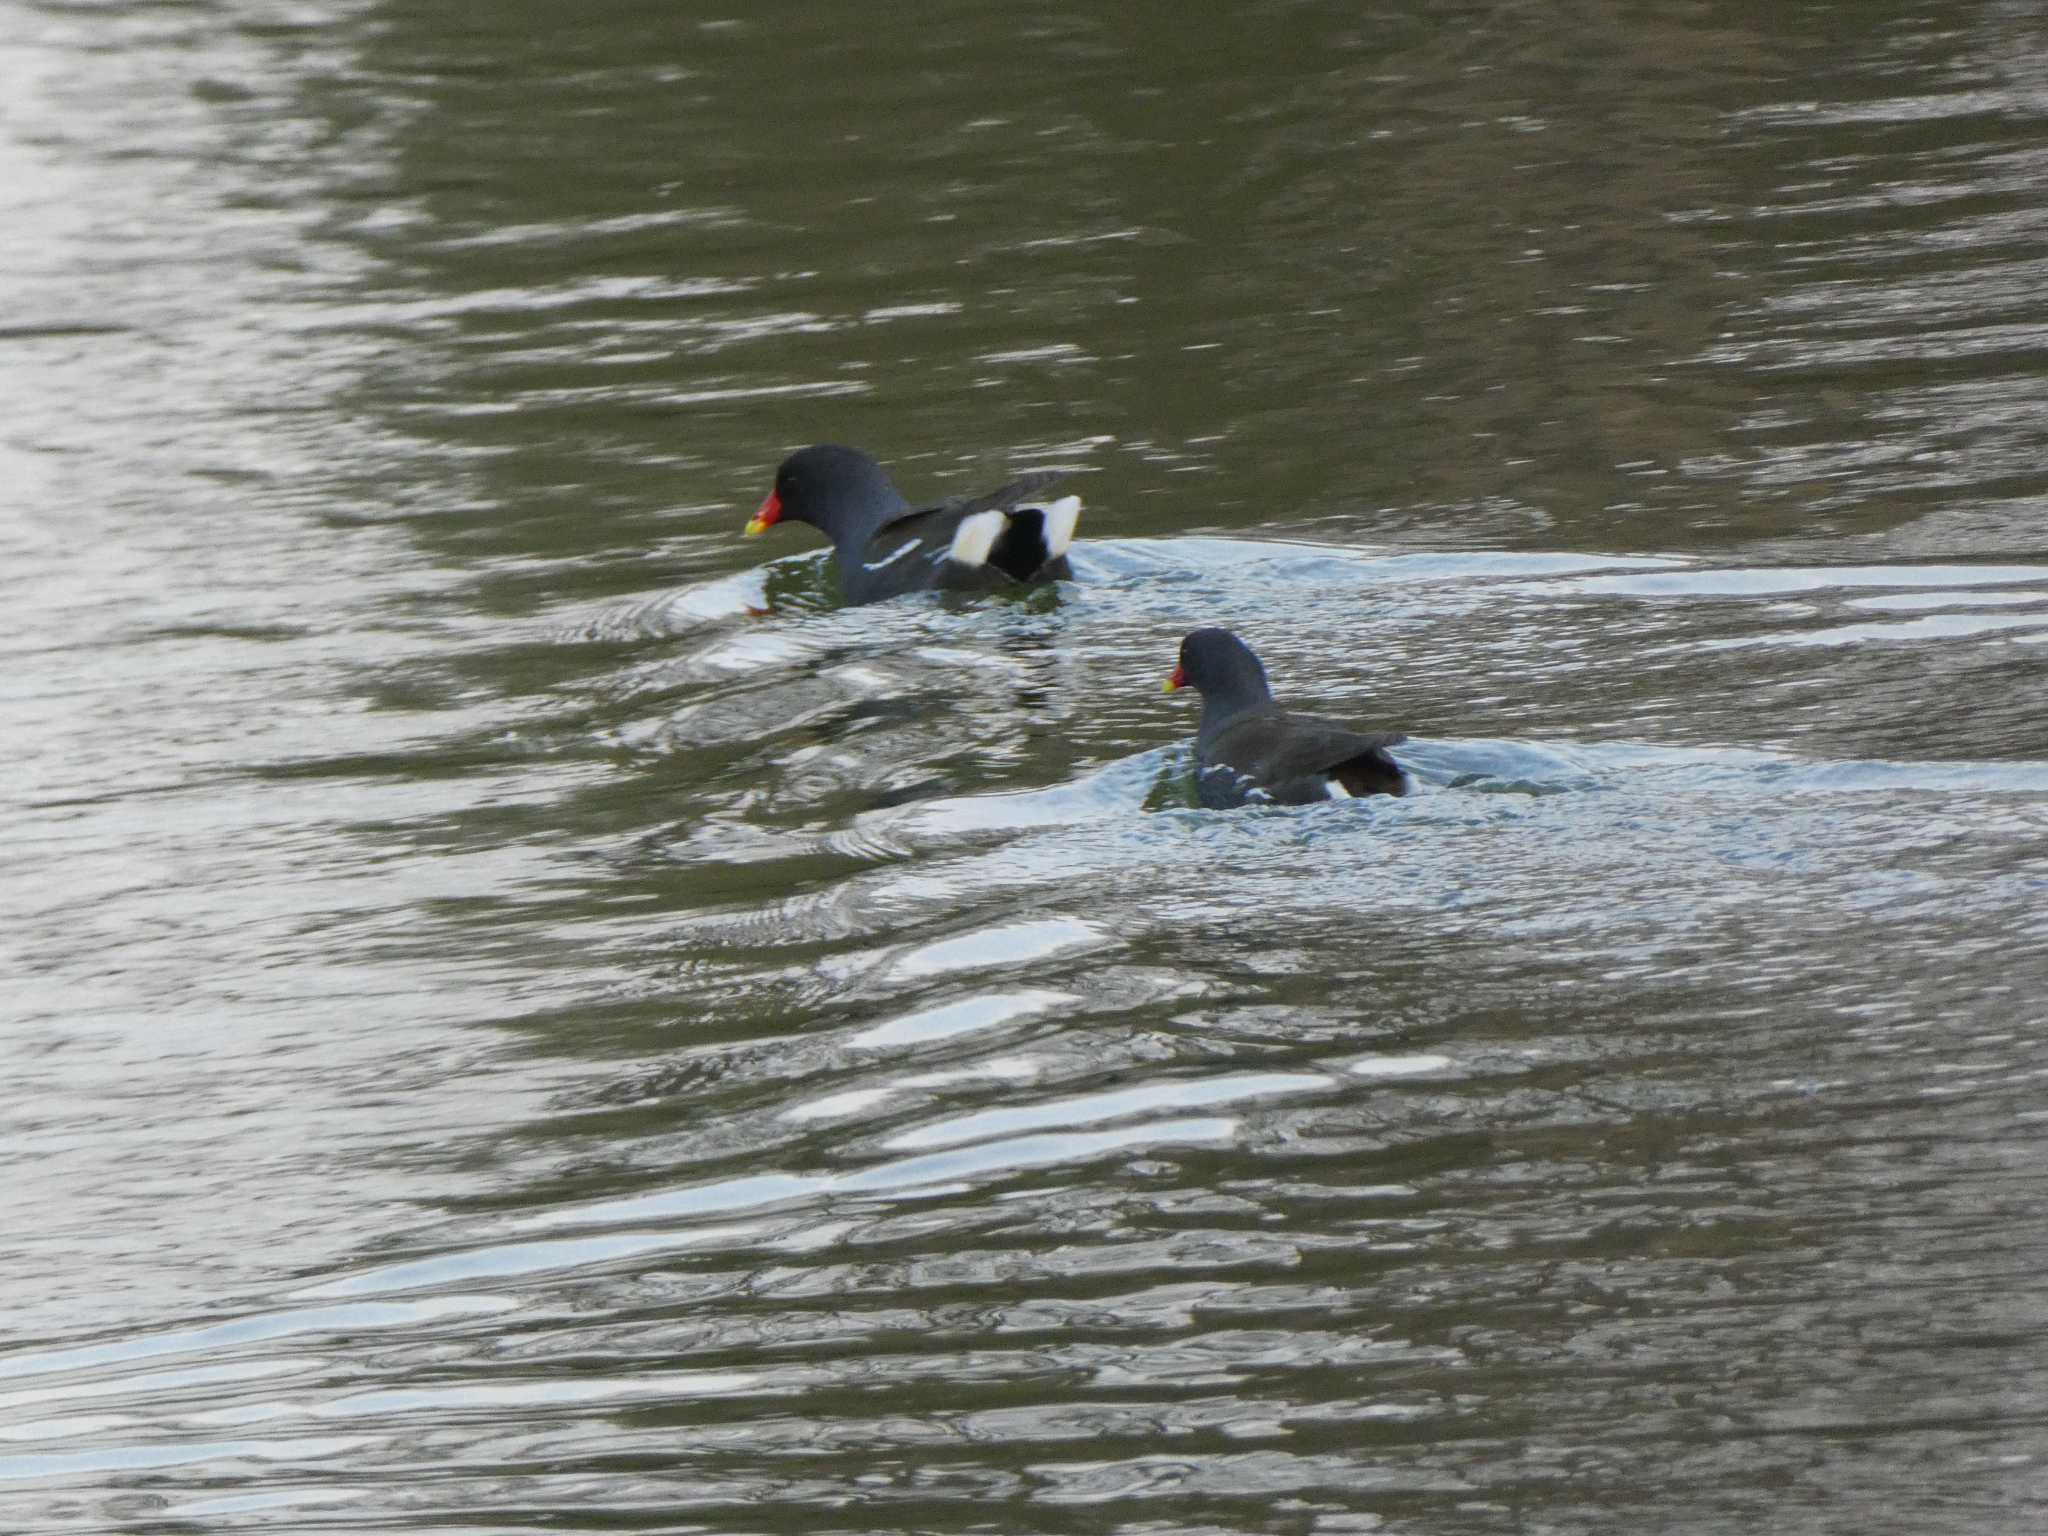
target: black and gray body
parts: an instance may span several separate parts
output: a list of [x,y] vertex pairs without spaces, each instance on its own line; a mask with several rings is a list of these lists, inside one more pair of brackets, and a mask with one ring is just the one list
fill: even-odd
[[1405,795],[1408,780],[1387,749],[1405,739],[1400,733],[1366,733],[1328,719],[1285,711],[1273,699],[1262,663],[1241,638],[1220,628],[1193,631],[1184,639],[1173,684],[1195,687],[1203,696],[1202,714],[1195,741],[1197,797],[1205,808],[1226,809],[1252,802],[1302,804],[1380,794]]
[[1078,496],[1051,499],[1046,494],[1067,477],[1061,470],[1028,474],[992,492],[917,507],[905,501],[872,457],[853,448],[820,444],[791,455],[778,470],[775,487],[749,531],[783,520],[807,522],[831,539],[844,598],[851,604],[867,604],[923,589],[984,590],[1070,578],[1066,556],[1080,507]]

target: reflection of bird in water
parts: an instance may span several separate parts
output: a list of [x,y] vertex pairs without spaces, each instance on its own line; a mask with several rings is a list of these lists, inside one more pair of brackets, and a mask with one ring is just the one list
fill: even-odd
[[1035,714],[1049,712],[1058,697],[1057,676],[1060,658],[1053,636],[1044,626],[1033,623],[1006,630],[997,643],[998,649],[1017,660],[1025,677],[1013,687],[1011,699],[1019,710]]

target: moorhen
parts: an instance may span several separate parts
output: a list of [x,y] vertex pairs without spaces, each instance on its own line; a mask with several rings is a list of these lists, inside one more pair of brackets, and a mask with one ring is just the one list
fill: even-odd
[[1226,809],[1252,802],[1303,804],[1377,794],[1402,795],[1408,790],[1407,777],[1386,749],[1405,739],[1400,733],[1363,733],[1336,722],[1283,710],[1274,702],[1263,665],[1245,642],[1228,630],[1204,627],[1186,635],[1165,692],[1193,686],[1202,696],[1202,713],[1195,742],[1197,795],[1204,808]]
[[752,537],[783,521],[805,522],[822,531],[833,544],[845,600],[857,606],[932,588],[979,590],[1064,579],[1072,575],[1065,557],[1081,506],[1078,495],[1047,499],[1044,493],[1067,477],[1063,470],[1030,473],[992,492],[914,507],[903,499],[874,458],[854,448],[825,444],[804,448],[782,461],[771,491],[744,530]]

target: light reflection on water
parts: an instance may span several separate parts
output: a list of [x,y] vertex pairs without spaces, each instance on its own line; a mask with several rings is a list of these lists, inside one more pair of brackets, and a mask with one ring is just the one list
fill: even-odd
[[[271,15],[1,4],[0,535],[4,1030],[0,1527],[27,1530],[665,1529],[744,1522],[851,1529],[1693,1530],[2037,1527],[2040,1009],[2048,942],[2040,269],[2040,21],[2022,6],[1667,13],[1267,6],[1135,27],[1104,10],[936,6],[909,33],[828,5],[775,20],[334,5]],[[870,443],[920,495],[1052,462],[1086,472],[1080,581],[1018,598],[839,608],[815,539],[735,539],[781,453],[820,436]],[[1412,798],[1218,816],[1185,803],[1190,708],[1157,692],[1185,629],[1241,627],[1290,702],[1406,731]]]

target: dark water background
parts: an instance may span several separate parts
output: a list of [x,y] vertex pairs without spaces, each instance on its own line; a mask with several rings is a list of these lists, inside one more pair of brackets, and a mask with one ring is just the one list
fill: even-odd
[[[672,4],[0,4],[0,1528],[9,1531],[2038,1532],[2048,1521],[2048,723],[2048,19],[2036,4],[1396,4],[771,6],[727,14]],[[736,538],[783,451],[821,437],[869,446],[913,496],[972,489],[1020,466],[1073,465],[1088,503],[1079,583],[1025,599],[834,608],[808,532]],[[1411,733],[1412,799],[1222,816],[1180,808],[1189,709],[1156,691],[1183,630],[1239,627],[1293,700]]]

